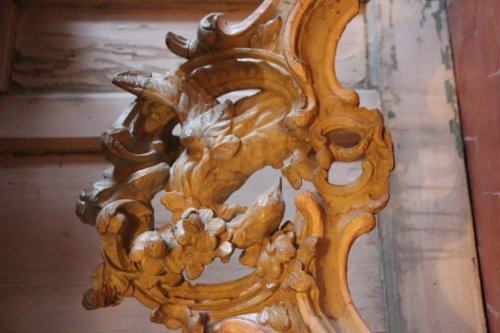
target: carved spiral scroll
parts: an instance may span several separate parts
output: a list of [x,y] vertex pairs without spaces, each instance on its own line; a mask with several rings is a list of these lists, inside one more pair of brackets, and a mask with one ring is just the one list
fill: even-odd
[[[113,166],[93,188],[83,191],[77,204],[77,213],[84,222],[95,226],[101,237],[102,262],[96,269],[82,303],[89,309],[118,304],[126,297],[134,297],[152,310],[151,320],[187,332],[369,332],[351,300],[347,282],[347,258],[354,239],[375,227],[374,215],[386,205],[389,197],[389,174],[393,167],[393,149],[390,135],[386,133],[381,112],[358,107],[358,94],[340,85],[335,75],[334,60],[338,41],[348,21],[359,11],[358,0],[266,0],[248,19],[234,26],[229,25],[221,14],[211,14],[201,21],[196,39],[190,40],[169,32],[166,43],[172,52],[188,60],[178,68],[166,73],[124,72],[116,75],[113,83],[137,96],[136,101],[102,137],[103,151]],[[253,173],[268,166],[278,169],[295,189],[300,189],[304,181],[313,183],[317,192],[302,192],[296,198],[297,215],[295,221],[283,221],[285,206],[281,191],[281,179],[249,207],[225,204],[228,197],[242,186]],[[252,273],[237,280],[216,284],[196,284],[196,280],[216,258],[227,263],[237,248],[241,250],[240,263],[252,268]],[[330,184],[328,176],[333,163],[362,160],[364,173],[355,182],[341,186]],[[160,200],[172,213],[172,221],[156,227],[151,199],[162,190],[167,191]],[[217,100],[225,93],[254,88],[256,93],[234,102]],[[179,137],[172,132],[178,123],[181,129]]]

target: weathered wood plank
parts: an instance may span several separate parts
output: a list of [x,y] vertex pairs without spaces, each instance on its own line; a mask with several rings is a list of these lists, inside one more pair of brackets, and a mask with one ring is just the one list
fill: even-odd
[[14,48],[16,30],[17,8],[12,0],[2,0],[0,3],[0,92],[4,92],[8,90],[10,80],[12,59]]
[[[166,32],[173,31],[186,37],[195,37],[199,20],[208,13],[217,11],[227,13],[229,19],[236,21],[243,19],[252,11],[252,7],[235,8],[212,4],[187,10],[175,8],[159,9],[97,9],[89,8],[68,10],[55,8],[37,9],[26,8],[20,12],[19,27],[12,76],[12,85],[16,92],[99,92],[120,91],[109,82],[116,73],[127,70],[141,70],[162,72],[176,67],[184,61],[167,50],[164,41]],[[363,17],[359,16],[349,25],[342,41],[337,60],[337,64],[340,80],[349,86],[360,87],[366,76],[366,51],[365,26]]]
[[368,32],[371,43],[371,67],[380,68],[380,72],[370,71],[375,84],[381,87],[383,107],[387,120],[387,126],[393,135],[395,144],[396,168],[392,178],[391,201],[379,219],[379,231],[381,238],[384,262],[384,284],[389,322],[388,332],[486,332],[476,258],[474,237],[461,142],[452,66],[449,60],[449,40],[443,1],[420,1],[369,2],[367,9],[369,16]]

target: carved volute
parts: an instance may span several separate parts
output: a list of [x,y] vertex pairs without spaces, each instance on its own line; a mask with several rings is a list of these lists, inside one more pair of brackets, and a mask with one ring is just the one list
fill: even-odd
[[[134,103],[101,138],[106,157],[113,165],[92,188],[82,192],[76,211],[84,222],[95,226],[100,236],[103,261],[95,270],[83,301],[85,308],[92,309],[118,304],[126,297],[134,297],[151,309],[151,320],[173,329],[180,328],[185,332],[369,332],[352,302],[347,283],[347,260],[350,248],[356,238],[375,227],[374,215],[386,205],[389,197],[389,175],[394,166],[391,136],[385,131],[381,112],[360,107],[357,93],[342,86],[336,77],[334,63],[337,45],[345,26],[359,11],[359,0],[265,0],[252,15],[237,25],[227,23],[222,14],[209,14],[200,23],[196,39],[189,40],[169,32],[165,42],[172,52],[187,60],[180,67],[166,73],[123,72],[115,76],[113,83],[138,97]],[[311,182],[316,192],[301,191],[295,199],[297,213],[294,221],[283,221],[285,208],[280,179],[248,207],[225,204],[228,197],[242,186],[253,173],[267,166],[278,169],[293,188],[300,190],[303,182]],[[239,279],[218,284],[198,284],[194,282],[215,258],[227,263],[236,249],[241,249],[240,262],[252,269],[252,273]],[[343,186],[331,184],[327,176],[333,163],[363,160],[363,174],[355,181]],[[166,191],[161,201],[174,217],[156,228],[151,200],[161,190]],[[227,93],[253,88],[256,93],[234,102],[219,102],[217,98]],[[179,123],[182,131],[178,137],[171,132]]]

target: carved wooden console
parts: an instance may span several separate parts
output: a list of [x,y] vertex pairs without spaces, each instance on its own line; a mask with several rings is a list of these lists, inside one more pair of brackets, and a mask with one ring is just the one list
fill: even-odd
[[[375,224],[374,214],[385,206],[389,197],[388,177],[393,167],[393,149],[390,135],[385,131],[380,111],[360,108],[357,92],[342,87],[335,75],[334,60],[338,41],[346,25],[359,9],[358,0],[266,0],[252,15],[237,25],[229,25],[222,14],[210,14],[201,21],[196,39],[189,40],[169,32],[165,43],[172,52],[188,60],[180,67],[166,74],[129,72],[117,74],[113,83],[137,96],[137,100],[102,137],[103,148],[107,158],[113,165],[92,188],[83,192],[77,205],[77,213],[84,222],[95,226],[101,237],[102,263],[96,268],[82,304],[88,309],[120,304],[124,297],[134,297],[152,310],[151,320],[187,332],[369,332],[352,303],[347,283],[347,259],[351,245],[358,236],[371,230]],[[297,214],[293,221],[283,221],[285,205],[281,193],[281,179],[249,207],[224,203],[254,172],[267,166],[277,168],[295,189],[300,189],[303,181],[313,182],[317,193],[301,192],[295,199]],[[236,249],[244,250],[239,258],[241,264],[253,268],[253,273],[237,280],[213,285],[197,284],[196,280],[216,257],[226,263]],[[355,182],[342,186],[329,183],[328,174],[333,163],[358,161],[363,158],[363,173]],[[151,199],[161,190],[167,190],[161,201],[174,215],[171,222],[155,228]],[[257,89],[256,93],[234,102],[219,103],[216,98],[227,93],[246,89]],[[181,136],[172,135],[173,128],[180,123]]]

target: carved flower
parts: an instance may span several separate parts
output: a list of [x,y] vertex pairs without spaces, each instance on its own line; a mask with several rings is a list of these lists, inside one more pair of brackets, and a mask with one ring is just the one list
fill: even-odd
[[285,233],[279,233],[273,237],[273,239],[267,245],[260,257],[257,264],[257,274],[273,285],[282,275],[286,264],[296,257],[297,251],[294,244],[295,242],[295,234],[292,232],[287,232]]
[[196,279],[202,274],[204,267],[212,262],[215,257],[220,257],[222,261],[226,261],[232,253],[234,249],[231,243],[227,241],[227,234],[223,235],[226,230],[226,223],[221,219],[213,216],[213,211],[208,209],[201,209],[189,208],[183,213],[181,222],[177,223],[175,230],[175,239],[182,249],[179,259],[187,274],[190,279]]
[[170,286],[176,285],[183,280],[182,274],[180,269],[175,269],[175,265],[171,265],[171,260],[168,256],[172,250],[163,235],[157,231],[149,231],[142,234],[134,241],[134,245],[130,253],[130,259],[134,262],[138,263],[142,269],[143,273],[139,278],[139,283],[143,285],[148,289],[152,288],[158,282],[164,283]]

